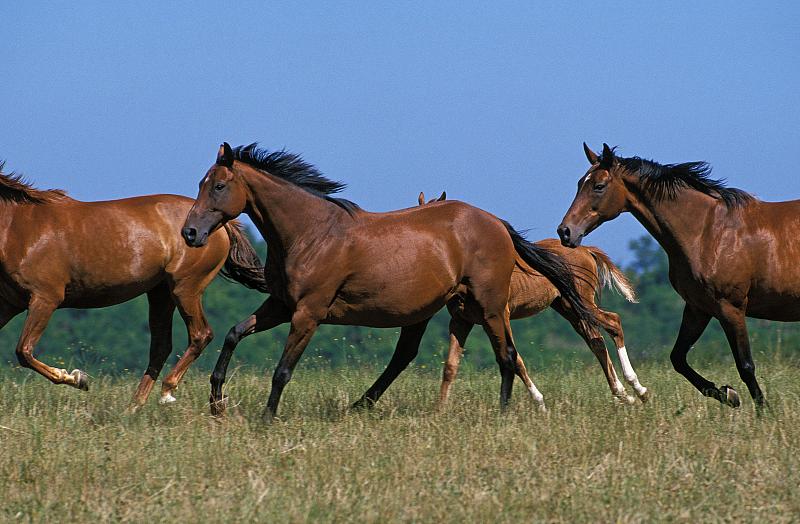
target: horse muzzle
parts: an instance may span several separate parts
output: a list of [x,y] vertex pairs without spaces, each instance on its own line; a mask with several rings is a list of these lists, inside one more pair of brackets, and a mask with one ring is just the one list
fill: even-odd
[[563,246],[573,248],[577,247],[580,245],[583,238],[585,236],[583,232],[577,232],[578,228],[563,223],[557,228],[557,232]]

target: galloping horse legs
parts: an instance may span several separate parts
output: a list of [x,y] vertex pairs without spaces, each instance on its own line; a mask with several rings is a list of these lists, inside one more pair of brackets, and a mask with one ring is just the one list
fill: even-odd
[[507,408],[512,392],[514,376],[517,371],[517,353],[513,345],[509,344],[510,340],[510,331],[507,333],[508,319],[508,310],[507,306],[504,314],[487,315],[483,323],[483,327],[495,352],[496,360],[500,370],[501,378],[500,401],[501,409]]
[[620,318],[618,314],[597,308],[595,314],[599,322],[604,329],[611,337],[615,344],[625,380],[634,390],[641,401],[646,402],[650,397],[650,391],[640,383],[637,375],[629,359],[625,345],[624,335]]
[[66,384],[84,390],[88,390],[88,378],[85,373],[77,369],[68,374],[66,370],[53,368],[36,359],[33,355],[33,349],[43,333],[53,313],[57,308],[57,302],[34,296],[31,300],[28,307],[28,314],[24,324],[22,333],[16,349],[16,354],[20,365],[34,370],[55,384]]
[[223,414],[226,407],[222,390],[226,377],[227,369],[234,350],[240,341],[250,335],[270,329],[291,319],[291,314],[284,304],[274,297],[270,297],[250,316],[230,329],[225,338],[223,347],[210,378],[211,386],[210,404],[212,414],[217,415]]
[[686,357],[693,344],[699,339],[711,319],[710,315],[686,303],[684,310],[682,321],[678,336],[670,356],[671,361],[675,370],[682,375],[704,395],[715,398],[721,402],[735,407],[739,405],[738,393],[727,385],[718,389],[714,383],[706,379],[689,366]]
[[150,349],[148,366],[132,399],[132,409],[136,409],[144,404],[168,357],[172,350],[172,320],[175,306],[167,282],[163,282],[147,293],[149,308]]
[[416,356],[423,335],[430,319],[427,319],[419,323],[402,328],[394,353],[387,367],[371,387],[364,393],[360,399],[353,404],[353,408],[371,407],[398,376]]
[[449,324],[450,342],[448,353],[445,364],[444,364],[439,403],[441,407],[447,402],[452,384],[456,377],[460,361],[463,354],[465,342],[473,326],[471,322],[452,316]]
[[213,333],[205,317],[201,300],[202,290],[195,292],[185,293],[177,286],[173,293],[178,309],[187,327],[188,341],[187,349],[168,375],[163,379],[160,403],[170,403],[176,400],[172,394],[191,364],[196,360],[213,338]]
[[[755,372],[755,366],[752,358],[743,308],[736,308],[724,302],[720,305],[722,310],[719,320],[730,345],[740,377],[745,383],[759,411],[766,406],[765,399],[756,379]],[[738,404],[738,395],[735,403],[729,402],[732,406]]]
[[[450,322],[450,344],[446,361],[444,365],[440,393],[439,406],[443,407],[447,402],[452,386],[457,374],[464,348],[465,342],[473,326],[472,322],[453,316]],[[516,374],[523,382],[533,398],[537,403],[541,411],[545,411],[542,395],[529,376],[524,362],[521,356],[517,352],[516,357]]]
[[320,321],[325,315],[324,309],[312,309],[302,304],[298,304],[298,307],[292,315],[290,331],[280,360],[274,372],[272,380],[272,388],[262,417],[265,422],[270,423],[277,414],[277,408],[284,388],[290,380],[296,365],[310,340],[318,327]]
[[[613,396],[626,403],[632,403],[636,400],[627,394],[623,385],[619,379],[609,355],[605,342],[600,332],[595,328],[587,325],[576,317],[570,308],[559,301],[555,301],[552,305],[553,309],[570,322],[576,332],[583,338],[585,342],[599,362],[606,378],[610,389]],[[595,313],[597,316],[597,309]]]

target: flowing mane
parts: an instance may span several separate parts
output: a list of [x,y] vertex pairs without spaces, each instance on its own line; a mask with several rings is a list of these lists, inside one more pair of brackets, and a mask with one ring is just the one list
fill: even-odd
[[238,146],[232,150],[234,159],[245,163],[259,170],[287,181],[303,189],[340,207],[352,215],[361,209],[358,205],[349,200],[329,196],[341,191],[346,188],[346,184],[328,179],[313,165],[308,163],[299,155],[282,150],[272,152],[258,147],[258,143],[253,143],[245,146]]
[[6,175],[3,171],[5,165],[5,161],[0,161],[0,200],[16,203],[42,204],[55,202],[66,198],[66,192],[58,189],[42,190],[37,189],[23,179],[22,175],[12,172]]
[[708,163],[703,161],[674,164],[660,164],[654,161],[641,158],[637,156],[626,158],[615,156],[622,167],[631,172],[638,174],[642,182],[643,189],[657,200],[669,199],[674,201],[682,189],[690,188],[720,200],[729,208],[740,207],[756,199],[753,195],[740,189],[728,187],[725,179],[717,179],[711,178],[712,167]]

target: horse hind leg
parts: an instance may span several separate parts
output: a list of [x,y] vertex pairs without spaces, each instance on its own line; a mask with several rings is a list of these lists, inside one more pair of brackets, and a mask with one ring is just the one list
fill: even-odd
[[16,355],[21,366],[34,370],[55,384],[65,384],[88,392],[88,375],[83,371],[76,369],[69,373],[65,370],[51,367],[36,359],[33,355],[33,349],[41,337],[52,315],[57,308],[59,302],[35,297],[29,302],[28,313],[16,350]]
[[172,350],[172,321],[175,305],[170,293],[169,287],[166,283],[162,283],[147,293],[149,308],[149,326],[151,338],[150,343],[149,362],[132,400],[132,410],[134,411],[145,403],[163,367],[165,362]]
[[[628,395],[622,383],[618,378],[603,338],[601,334],[596,328],[588,326],[585,322],[580,321],[569,306],[558,300],[552,304],[552,308],[562,316],[569,321],[575,331],[583,338],[585,342],[597,359],[600,364],[603,371],[611,392],[613,396],[622,402],[630,404],[635,402],[634,398]],[[595,313],[597,316],[598,311],[596,308]]]
[[372,407],[398,376],[417,355],[421,340],[430,318],[416,324],[402,327],[395,351],[389,363],[384,371],[374,383],[352,407],[356,409]]
[[506,322],[506,326],[507,344],[513,349],[516,356],[516,374],[524,383],[534,401],[537,402],[538,410],[543,413],[548,412],[544,402],[544,398],[542,394],[534,384],[527,371],[524,361],[519,353],[515,350],[516,346],[513,340],[510,324],[510,317]]
[[615,344],[625,380],[634,390],[637,396],[643,403],[648,401],[651,394],[649,390],[640,383],[637,375],[629,359],[624,339],[624,335],[621,322],[619,315],[613,312],[609,312],[598,308],[596,312],[596,315],[602,326],[611,337]]
[[447,403],[453,383],[457,375],[458,369],[463,353],[466,340],[473,326],[472,322],[459,318],[453,315],[449,324],[450,343],[446,360],[443,369],[442,380],[440,391],[439,406],[442,407]]
[[506,409],[509,403],[512,391],[514,376],[517,372],[517,356],[515,348],[507,342],[511,339],[506,330],[506,325],[509,324],[508,319],[508,311],[506,307],[505,312],[484,315],[483,328],[489,339],[495,354],[501,377],[500,398],[500,405],[502,410]]

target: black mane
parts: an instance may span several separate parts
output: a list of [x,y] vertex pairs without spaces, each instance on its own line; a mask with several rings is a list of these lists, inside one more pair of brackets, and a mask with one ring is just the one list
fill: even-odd
[[233,148],[233,159],[243,162],[255,168],[292,183],[303,189],[340,207],[351,215],[361,209],[358,205],[348,200],[329,196],[341,191],[346,188],[346,184],[328,179],[313,165],[303,160],[301,156],[284,150],[270,152],[266,149],[258,148],[258,142]]
[[725,179],[717,179],[711,178],[712,167],[708,163],[703,161],[674,164],[662,164],[636,156],[628,158],[615,156],[621,166],[630,171],[638,174],[642,182],[643,190],[658,200],[667,199],[671,200],[675,199],[683,188],[690,188],[723,201],[728,208],[740,207],[754,200],[754,196],[740,189],[727,187]]

